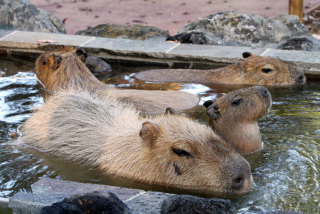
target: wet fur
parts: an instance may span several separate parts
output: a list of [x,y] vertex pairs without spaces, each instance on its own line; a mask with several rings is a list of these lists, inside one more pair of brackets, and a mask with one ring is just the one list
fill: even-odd
[[47,91],[53,91],[59,89],[84,88],[89,91],[98,92],[106,96],[111,95],[119,97],[122,101],[134,104],[138,110],[147,113],[163,113],[168,106],[172,107],[179,111],[192,108],[198,104],[199,100],[198,96],[189,93],[177,91],[142,90],[128,89],[116,89],[101,82],[94,76],[80,59],[82,58],[75,55],[75,49],[67,48],[61,51],[57,51],[45,53],[39,56],[36,61],[35,71],[38,79],[40,80],[45,87]]
[[[221,68],[210,70],[182,69],[160,69],[143,71],[135,75],[136,78],[144,81],[161,82],[193,82],[211,84],[238,85],[236,84],[245,85],[254,85],[277,86],[301,85],[306,83],[306,78],[302,70],[281,60],[276,58],[258,56],[245,52],[243,54],[245,58],[241,59],[238,63]],[[262,72],[262,69],[272,69],[273,71],[269,73]]]
[[[252,185],[252,179],[249,165],[245,160],[207,126],[180,115],[174,114],[163,114],[152,117],[141,117],[139,112],[130,104],[124,104],[118,101],[116,97],[110,96],[102,96],[96,93],[92,94],[78,90],[76,91],[59,92],[48,99],[46,103],[27,120],[22,127],[22,142],[45,152],[57,155],[70,160],[98,168],[105,173],[132,179],[138,182],[144,182],[169,186],[176,186],[181,188],[209,190],[215,192],[243,193],[248,191]],[[235,190],[232,186],[233,178],[238,176],[239,173],[245,177],[243,188]],[[192,157],[181,157],[173,152],[173,148],[188,151]]]
[[[256,86],[252,87],[236,90],[226,94],[216,100],[206,104],[207,106],[207,113],[209,116],[209,123],[214,130],[225,140],[237,149],[241,154],[251,153],[262,149],[263,147],[261,136],[257,120],[264,116],[266,114],[272,103],[271,96],[268,90],[262,86]],[[237,106],[232,105],[233,101],[242,99],[241,103]]]

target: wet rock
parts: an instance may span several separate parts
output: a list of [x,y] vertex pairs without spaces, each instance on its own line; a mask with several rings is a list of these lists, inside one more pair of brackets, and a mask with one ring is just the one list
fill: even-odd
[[80,35],[93,36],[111,38],[137,39],[142,40],[158,37],[165,37],[169,36],[169,35],[168,31],[162,30],[158,28],[150,26],[136,25],[130,25],[108,24],[102,24],[95,27],[86,30],[80,31],[79,31],[75,34]]
[[36,7],[27,0],[0,0],[0,29],[11,30],[35,31],[40,32],[65,33],[65,29],[62,22],[59,18],[45,10]]
[[110,77],[112,70],[111,66],[108,63],[101,59],[97,57],[93,56],[89,56],[86,60],[86,65],[93,74],[100,80]]
[[188,195],[174,195],[164,200],[161,207],[161,214],[192,214],[196,213],[201,214],[235,214],[236,211],[230,200],[218,199],[213,198],[211,199],[202,198]]
[[[224,45],[237,46],[262,47],[276,47],[279,43],[283,42],[292,37],[311,36],[308,31],[307,27],[299,22],[298,16],[287,15],[283,15],[276,17],[265,18],[259,15],[241,14],[231,11],[227,12],[221,12],[210,15],[204,18],[186,25],[183,29],[179,31],[179,34],[190,35],[188,42],[199,44]],[[197,34],[200,38],[195,38]],[[181,39],[185,37],[180,35]]]
[[301,38],[297,37],[299,38],[294,37],[296,38],[291,38],[286,41],[277,47],[280,49],[287,50],[296,50],[311,51],[313,47],[314,44],[311,39],[304,37]]
[[42,208],[40,214],[59,214],[88,213],[123,214],[129,214],[131,213],[129,209],[126,204],[121,201],[117,196],[110,192],[106,193],[93,192],[91,193],[76,195],[70,198],[65,198],[63,201],[55,203],[53,205]]

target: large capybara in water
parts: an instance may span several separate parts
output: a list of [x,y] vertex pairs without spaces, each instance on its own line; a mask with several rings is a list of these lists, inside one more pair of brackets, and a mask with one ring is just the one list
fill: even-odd
[[70,48],[69,48],[58,51],[41,54],[36,61],[35,72],[43,87],[47,90],[52,90],[74,88],[86,88],[86,90],[97,91],[102,94],[118,96],[122,101],[132,103],[136,106],[137,109],[145,113],[163,113],[167,106],[174,107],[177,111],[180,111],[194,107],[198,104],[199,100],[198,96],[189,93],[178,91],[141,90],[129,89],[116,89],[101,82],[93,75],[81,60],[85,60],[85,57],[81,49],[77,50]]
[[238,150],[241,154],[251,153],[262,149],[263,147],[262,141],[257,120],[264,116],[267,112],[272,103],[271,96],[268,90],[262,86],[256,86],[252,87],[236,90],[226,94],[214,101],[207,101],[203,104],[207,109],[206,113],[210,116],[209,123],[214,130],[227,142],[228,142]]
[[40,149],[41,151],[60,156],[64,158],[98,168],[104,173],[131,179],[135,181],[168,186],[173,186],[190,190],[208,190],[214,193],[225,193],[240,194],[248,192],[253,183],[249,164],[240,154],[233,149],[208,126],[197,122],[178,114],[159,114],[155,116],[142,117],[132,104],[121,103],[112,96],[103,96],[85,91],[78,90],[74,91],[59,92],[48,99],[46,103],[35,112],[32,117],[25,122],[21,128],[21,142]]
[[302,85],[306,83],[306,78],[302,70],[300,70],[297,66],[291,65],[279,59],[275,58],[252,55],[252,54],[244,51],[243,58],[238,63],[217,69],[209,70],[183,69],[161,69],[149,70],[137,73],[135,77],[141,80],[156,82],[192,82],[212,84],[216,84],[235,85],[239,84],[244,85],[254,85],[277,86],[283,86]]

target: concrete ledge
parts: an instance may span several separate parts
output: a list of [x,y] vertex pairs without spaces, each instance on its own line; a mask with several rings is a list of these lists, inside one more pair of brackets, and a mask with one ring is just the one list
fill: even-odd
[[173,194],[171,194],[156,192],[148,192],[141,190],[131,189],[111,186],[94,184],[89,184],[66,181],[46,178],[42,178],[31,186],[32,192],[19,192],[9,199],[9,208],[11,208],[14,213],[27,213],[34,214],[39,213],[42,208],[50,205],[56,202],[61,201],[66,197],[70,197],[76,194],[90,193],[94,191],[105,192],[112,192],[123,201],[125,202],[133,213],[160,213],[161,204],[163,200]]
[[[142,41],[138,40],[104,38],[85,36],[32,32],[14,31],[8,31],[0,30],[0,57],[6,56],[21,59],[25,56],[30,60],[34,60],[37,55],[48,50],[52,50],[53,47],[66,45],[85,48],[91,55],[107,59],[108,62],[121,63],[133,65],[137,64],[160,65],[165,67],[184,68],[212,68],[217,67],[217,63],[227,64],[237,62],[242,56],[242,52],[248,51],[257,55],[266,56],[277,57],[285,61],[296,64],[302,67],[307,75],[313,78],[320,78],[320,52],[293,51],[272,49],[243,47],[203,45],[183,44],[177,43],[165,42],[164,38],[160,38]],[[53,43],[40,43],[39,40],[45,40],[55,42]]]

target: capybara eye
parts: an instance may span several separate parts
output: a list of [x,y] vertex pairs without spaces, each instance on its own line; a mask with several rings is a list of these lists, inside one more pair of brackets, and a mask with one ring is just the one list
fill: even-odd
[[237,98],[239,99],[235,99],[232,103],[232,106],[237,106],[241,104],[243,100],[242,98]]
[[46,61],[42,61],[42,65],[46,65]]
[[267,68],[262,68],[261,72],[262,71],[264,73],[269,73],[273,71],[273,69]]
[[181,157],[192,157],[192,155],[188,152],[184,150],[180,149],[174,149],[173,147],[172,151],[177,155]]

